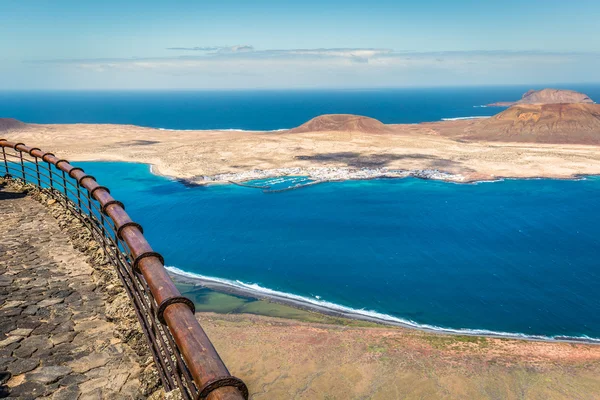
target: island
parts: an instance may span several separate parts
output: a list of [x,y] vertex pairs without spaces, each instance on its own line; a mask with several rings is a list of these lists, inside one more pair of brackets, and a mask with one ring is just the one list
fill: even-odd
[[298,127],[290,130],[261,132],[247,131],[171,131],[128,125],[100,124],[31,124],[9,119],[0,119],[0,136],[12,141],[27,143],[52,151],[74,161],[124,161],[151,164],[154,173],[171,177],[190,184],[209,184],[237,182],[286,175],[304,175],[316,182],[339,180],[413,176],[459,182],[500,179],[504,177],[519,178],[549,177],[556,178],[572,178],[588,174],[600,174],[600,105],[585,100],[578,103],[517,104],[490,118],[431,122],[416,124],[384,124],[373,118],[345,114],[319,116]]

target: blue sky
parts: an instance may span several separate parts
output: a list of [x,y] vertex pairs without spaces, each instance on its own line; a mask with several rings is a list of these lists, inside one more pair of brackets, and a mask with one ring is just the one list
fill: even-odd
[[262,0],[144,1],[0,0],[0,89],[160,89],[381,87],[600,82],[600,1],[582,0],[570,2],[553,0],[503,1],[484,0],[354,1],[284,1]]

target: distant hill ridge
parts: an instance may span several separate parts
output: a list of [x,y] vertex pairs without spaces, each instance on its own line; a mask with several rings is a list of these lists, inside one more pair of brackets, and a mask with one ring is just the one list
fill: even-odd
[[515,105],[492,117],[475,122],[465,130],[463,138],[490,141],[507,141],[541,143],[589,144],[600,145],[600,105],[585,103],[556,103],[554,104],[521,104]]
[[590,97],[583,93],[571,90],[567,90],[546,88],[541,90],[530,90],[524,94],[520,100],[513,102],[499,102],[490,104],[487,106],[501,106],[503,107],[522,104],[569,104],[576,103],[593,104],[594,102]]
[[26,124],[22,122],[12,118],[0,118],[0,132],[8,131],[13,130],[24,128]]

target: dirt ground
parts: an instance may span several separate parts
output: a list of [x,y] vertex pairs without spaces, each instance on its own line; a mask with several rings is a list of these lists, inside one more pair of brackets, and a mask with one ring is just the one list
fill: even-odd
[[230,315],[198,313],[198,317],[232,374],[245,380],[254,399],[521,399],[600,399],[600,346],[584,344],[538,342],[520,340],[440,335],[402,328],[376,327],[358,327],[301,322],[277,318],[244,314]]

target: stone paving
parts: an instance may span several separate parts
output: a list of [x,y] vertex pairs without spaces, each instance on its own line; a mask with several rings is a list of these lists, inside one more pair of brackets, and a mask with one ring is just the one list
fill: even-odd
[[74,248],[69,237],[44,205],[23,194],[9,190],[0,182],[0,397],[28,399],[131,399],[144,398],[157,388],[157,382],[148,385],[145,375],[152,374],[153,367],[143,347],[127,341],[114,318],[108,316],[127,301],[114,285],[98,284],[93,268],[82,253]]

